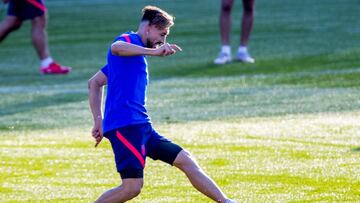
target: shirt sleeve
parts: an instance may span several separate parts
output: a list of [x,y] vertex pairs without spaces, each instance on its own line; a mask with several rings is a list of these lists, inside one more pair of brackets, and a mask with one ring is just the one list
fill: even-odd
[[106,64],[105,66],[101,68],[102,74],[103,72],[105,76],[108,77],[108,65]]
[[121,35],[117,38],[116,38],[114,42],[119,41],[128,42],[126,43],[131,43],[131,40],[130,35],[126,34],[122,34],[124,35]]

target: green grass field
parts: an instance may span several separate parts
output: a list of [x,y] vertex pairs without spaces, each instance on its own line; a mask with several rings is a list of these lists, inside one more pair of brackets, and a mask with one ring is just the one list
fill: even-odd
[[[150,82],[148,96],[148,108],[156,129],[192,152],[206,172],[213,178],[228,196],[240,202],[358,202],[360,198],[360,25],[359,1],[353,0],[286,1],[282,0],[257,0],[254,29],[251,38],[250,49],[257,62],[253,65],[234,63],[224,66],[216,66],[211,63],[219,49],[218,13],[220,2],[213,0],[202,1],[168,0],[159,1],[147,0],[120,1],[110,0],[52,0],[47,2],[49,13],[48,34],[52,54],[58,62],[73,67],[73,72],[66,76],[45,76],[38,73],[38,61],[30,40],[29,22],[0,44],[0,202],[92,202],[107,189],[119,185],[121,181],[116,172],[110,145],[106,139],[96,150],[90,134],[92,122],[87,99],[87,81],[106,61],[106,50],[115,36],[128,30],[136,30],[142,7],[149,4],[156,5],[175,15],[176,21],[168,40],[181,46],[184,51],[174,56],[161,58],[149,57]],[[130,202],[212,202],[194,189],[183,175],[176,169],[165,164],[148,159],[145,174],[145,185],[140,196]],[[241,1],[236,1],[233,16],[232,46],[234,52],[239,40],[241,11]]]

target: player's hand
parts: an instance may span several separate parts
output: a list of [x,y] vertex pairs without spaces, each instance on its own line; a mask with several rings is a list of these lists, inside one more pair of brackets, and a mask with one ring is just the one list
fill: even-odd
[[95,122],[93,127],[91,133],[94,138],[96,143],[95,142],[95,147],[97,147],[99,143],[100,143],[103,138],[102,125],[102,119],[97,119]]
[[154,50],[154,55],[157,56],[166,56],[175,54],[178,51],[182,51],[182,49],[178,46],[179,45],[166,43],[158,47]]

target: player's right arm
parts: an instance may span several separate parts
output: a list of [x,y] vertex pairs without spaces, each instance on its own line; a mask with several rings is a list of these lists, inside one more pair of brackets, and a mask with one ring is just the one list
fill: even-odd
[[94,123],[93,128],[91,133],[94,138],[96,142],[95,147],[100,143],[103,137],[102,126],[102,114],[101,110],[103,86],[107,84],[107,78],[103,72],[102,71],[98,71],[93,77],[88,80],[88,90],[89,94],[88,95],[90,108],[93,116]]
[[175,44],[172,44],[166,43],[162,45],[155,48],[149,48],[143,47],[133,44],[122,41],[115,41],[111,46],[111,51],[113,55],[124,56],[148,55],[151,56],[166,56],[174,54],[178,51],[181,51],[181,48]]

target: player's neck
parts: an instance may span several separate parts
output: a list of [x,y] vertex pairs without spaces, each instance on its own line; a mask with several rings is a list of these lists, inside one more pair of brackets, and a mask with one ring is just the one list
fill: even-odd
[[144,22],[140,23],[140,24],[136,33],[139,37],[140,35],[141,41],[144,43],[142,44],[146,44],[145,31],[146,33],[145,29],[147,24],[147,22]]

